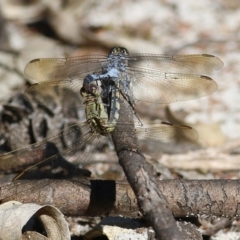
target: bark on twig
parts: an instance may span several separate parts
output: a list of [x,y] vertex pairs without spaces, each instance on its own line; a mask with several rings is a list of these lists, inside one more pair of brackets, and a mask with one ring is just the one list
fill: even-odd
[[[112,134],[112,137],[119,160],[119,162],[123,169],[128,181],[132,188],[137,198],[138,204],[144,216],[153,228],[158,239],[180,240],[183,239],[182,235],[178,228],[175,220],[162,192],[158,187],[156,180],[155,180],[152,166],[148,164],[143,156],[139,152],[136,135],[134,128],[134,124],[117,124],[115,129]],[[119,123],[124,122],[133,123],[133,115],[131,107],[129,104],[123,104],[126,103],[122,100],[120,104]]]
[[[136,217],[140,216],[139,210],[135,196],[129,184],[119,181],[87,180],[54,180],[46,179],[37,181],[29,180],[22,180],[0,185],[0,199],[2,203],[10,200],[14,200],[26,203],[37,203],[42,205],[49,204],[53,205],[61,210],[66,216],[77,216],[81,215],[92,216],[111,215],[113,216],[120,215],[128,217]],[[240,180],[185,180],[176,179],[172,180],[166,180],[158,181],[158,187],[162,193],[175,217],[198,216],[211,216],[231,218],[240,218]]]

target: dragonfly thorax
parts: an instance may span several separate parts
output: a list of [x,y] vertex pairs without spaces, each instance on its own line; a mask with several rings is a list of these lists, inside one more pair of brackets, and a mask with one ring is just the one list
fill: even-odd
[[121,71],[125,71],[128,64],[127,57],[129,54],[128,50],[126,48],[120,47],[116,47],[112,48],[108,56],[108,60],[109,62],[107,67],[107,71],[109,71],[113,68],[115,68]]

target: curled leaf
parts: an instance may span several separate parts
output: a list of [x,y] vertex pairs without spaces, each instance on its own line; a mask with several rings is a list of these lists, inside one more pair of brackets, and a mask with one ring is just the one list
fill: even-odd
[[23,204],[19,202],[15,201],[11,201],[5,203],[0,206],[0,234],[1,238],[6,240],[11,239],[11,240],[30,239],[40,239],[63,240],[70,239],[70,235],[67,222],[65,221],[64,217],[60,211],[52,206],[48,205],[42,206],[35,204]]

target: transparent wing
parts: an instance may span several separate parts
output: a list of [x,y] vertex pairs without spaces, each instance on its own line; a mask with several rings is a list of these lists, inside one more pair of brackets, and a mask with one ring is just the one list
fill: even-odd
[[198,98],[213,93],[217,88],[217,84],[210,78],[200,74],[209,74],[215,70],[220,69],[223,65],[222,61],[216,57],[207,54],[197,55],[186,55],[172,56],[162,55],[140,54],[133,54],[129,56],[127,71],[133,86],[133,94],[135,99],[143,101],[161,103],[167,103]]
[[65,80],[75,76],[76,75],[81,75],[86,76],[84,75],[90,74],[101,71],[103,67],[107,65],[107,56],[93,55],[91,56],[87,56],[68,58],[48,58],[36,59],[29,62],[26,67],[24,71],[27,77],[37,81],[60,80]]
[[90,126],[86,123],[72,125],[64,129],[54,136],[46,138],[41,141],[26,147],[4,154],[0,156],[0,170],[5,172],[11,170],[13,171],[18,170],[16,171],[22,170],[29,166],[43,161],[54,162],[56,163],[66,156],[70,159],[71,157],[71,153],[74,150],[78,150],[83,153],[79,156],[79,160],[83,165],[87,160],[90,153],[89,150],[88,145],[90,145],[94,139],[98,134],[91,131]]
[[142,152],[152,157],[156,158],[156,159],[160,157],[162,153],[166,153],[181,152],[190,148],[196,146],[196,142],[198,138],[198,134],[196,130],[188,126],[180,125],[175,125],[164,122],[160,122],[162,123],[157,123],[149,125],[144,124],[144,126],[136,129],[137,134],[138,138],[138,143]]
[[[195,144],[198,138],[198,134],[196,130],[188,126],[182,125],[176,125],[166,122],[157,122],[159,123],[148,124],[144,123],[143,126],[135,126],[132,130],[128,130],[127,135],[133,137],[133,144],[134,142],[134,137],[136,134],[137,138],[138,146],[140,151],[149,155],[153,157],[159,157],[166,149],[166,145],[168,152],[170,147],[174,148],[174,146],[179,146],[178,148],[181,152],[181,146],[183,146],[186,142]],[[123,137],[126,132],[124,129],[130,129],[126,125],[129,123],[121,123],[119,122],[117,123],[119,131],[115,130],[114,135],[115,137],[123,139]],[[121,126],[118,125],[123,125]]]
[[[157,103],[168,103],[185,100],[188,100],[202,97],[210,94],[217,90],[217,85],[215,81],[208,77],[200,75],[190,74],[177,74],[165,73],[154,71],[145,71],[144,73],[132,72],[128,75],[133,86],[133,96],[135,100]],[[49,97],[53,97],[55,101],[59,105],[66,107],[78,107],[83,105],[83,100],[80,94],[80,90],[84,79],[74,79],[72,80],[64,80],[60,81],[52,80],[34,84],[26,90],[25,94],[33,96],[42,104],[46,106],[49,104]],[[68,92],[70,88],[72,92]]]
[[[223,65],[222,61],[216,57],[207,54],[197,55],[188,55],[170,56],[164,55],[142,54],[131,54],[128,58],[128,69],[134,72],[136,71],[145,72],[145,70],[154,70],[171,73],[184,73],[207,74],[211,73],[214,70],[220,69]],[[108,64],[107,56],[94,55],[88,56],[68,58],[56,58],[36,59],[29,62],[24,71],[27,77],[31,78],[37,81],[58,80],[64,79],[81,74],[84,75],[95,73],[100,71]]]
[[190,73],[197,74],[209,74],[216,70],[222,68],[223,62],[218,58],[212,55],[207,54],[191,55],[178,55],[174,56],[168,55],[146,54],[130,54],[128,58],[128,63],[129,69],[134,72],[144,72],[150,70],[155,70],[168,73],[183,73],[192,74]]
[[192,139],[190,140],[194,141],[198,139],[198,135],[197,131],[189,126],[183,125],[176,125],[166,122],[158,122],[160,123],[149,124],[145,124],[141,127],[136,128],[136,131],[138,138],[139,141],[146,140],[150,142],[152,141],[156,142],[157,141],[165,143],[176,142],[180,141],[185,138]]
[[202,97],[212,93],[217,90],[217,86],[216,82],[209,77],[201,75],[192,74],[174,73],[167,73],[156,71],[152,71],[136,72],[128,74],[131,80],[133,92],[133,96],[135,100],[157,103],[168,103],[185,100],[189,100]]
[[[83,105],[83,101],[80,95],[80,90],[82,86],[84,77],[88,74],[98,73],[102,73],[102,69],[107,65],[107,56],[92,55],[94,56],[88,56],[69,58],[55,58],[37,59],[30,61],[27,65],[25,69],[25,73],[27,77],[28,77],[40,82],[33,85],[26,90],[25,95],[35,96],[34,97],[37,101],[46,106],[48,105],[49,96],[54,97],[54,100],[60,105],[66,107],[78,107]],[[66,94],[69,88],[73,93]]]
[[83,103],[83,99],[80,94],[80,90],[82,86],[83,80],[81,79],[74,79],[72,80],[64,80],[60,81],[56,80],[51,80],[38,83],[32,85],[28,88],[26,90],[24,94],[25,96],[29,96],[30,98],[34,98],[36,101],[45,106],[47,106],[52,102],[50,99],[54,99],[55,106],[74,107],[80,107],[84,105]]

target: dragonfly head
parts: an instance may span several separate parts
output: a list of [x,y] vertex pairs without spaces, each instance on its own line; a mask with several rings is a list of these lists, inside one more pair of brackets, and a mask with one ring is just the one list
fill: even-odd
[[126,48],[122,47],[114,47],[110,50],[109,55],[119,55],[128,56],[129,54],[128,50]]
[[82,89],[81,87],[80,92],[81,96],[86,97],[88,95],[97,96],[98,94],[98,86],[96,84],[92,83],[88,84],[84,83]]

